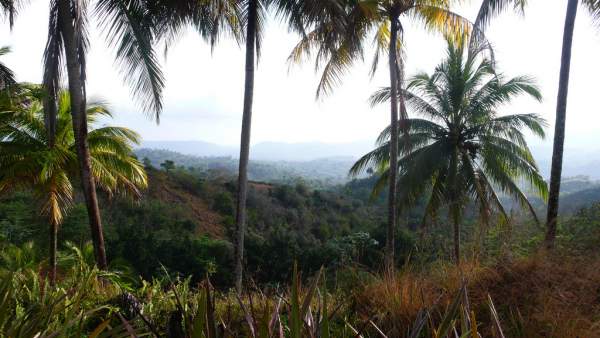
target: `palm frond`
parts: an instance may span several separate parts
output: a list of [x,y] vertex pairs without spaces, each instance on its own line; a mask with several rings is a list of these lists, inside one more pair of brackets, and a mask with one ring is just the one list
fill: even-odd
[[593,21],[597,27],[600,27],[600,1],[596,0],[583,0],[582,3],[588,10],[590,12]]
[[[486,176],[495,186],[499,187],[502,192],[510,196],[522,206],[530,211],[536,222],[539,222],[535,209],[526,196],[518,186],[511,176],[505,170],[501,161],[496,160],[492,158],[487,158],[483,163],[483,170]],[[541,176],[535,178],[539,192],[543,197],[547,196],[547,187]]]
[[131,87],[133,95],[137,97],[142,107],[152,111],[154,117],[158,123],[162,109],[162,94],[165,83],[164,77],[156,54],[153,45],[155,41],[155,36],[152,26],[152,20],[148,18],[148,9],[143,0],[129,0],[125,1],[115,0],[98,0],[96,10],[110,46],[116,49],[116,62],[124,76],[125,80]]
[[2,12],[2,16],[3,15],[8,19],[11,30],[14,26],[14,22],[15,18],[18,14],[21,6],[22,0],[0,0],[0,8]]
[[[6,88],[12,86],[17,83],[16,82],[14,72],[7,66],[3,63],[0,63],[0,88]],[[5,46],[0,48],[0,56],[6,55],[7,54],[11,52],[11,51],[10,47]]]
[[44,71],[42,85],[45,90],[46,94],[44,102],[44,108],[46,127],[50,138],[53,138],[56,132],[57,114],[57,99],[58,93],[62,79],[63,55],[63,44],[62,35],[60,31],[58,19],[58,7],[57,0],[50,1],[50,7],[48,29],[48,35],[43,58],[43,65]]
[[474,23],[474,27],[481,31],[484,31],[494,17],[497,16],[510,7],[519,12],[523,13],[528,0],[483,0]]
[[436,33],[440,33],[449,39],[453,41],[458,45],[464,44],[471,34],[473,25],[469,20],[462,16],[451,11],[448,7],[423,4],[417,3],[410,12],[410,15],[418,22],[424,25],[425,29]]
[[389,21],[385,21],[380,24],[377,30],[373,40],[373,44],[375,45],[375,53],[373,58],[372,65],[370,70],[370,74],[371,78],[374,76],[378,67],[381,53],[386,56],[388,52],[388,48],[390,41],[391,35]]
[[[405,123],[408,134],[407,141],[411,143],[419,138],[424,138],[427,140],[434,140],[442,135],[445,131],[444,127],[439,125],[434,122],[424,119],[413,118],[407,120],[404,122],[400,122],[398,124]],[[387,126],[380,134],[377,139],[376,144],[382,144],[390,141],[391,133],[391,126]]]
[[[55,225],[60,224],[73,199],[72,180],[79,175],[79,170],[72,127],[72,119],[69,92],[59,90],[57,98],[57,116],[55,144],[50,148],[44,122],[44,112],[41,101],[42,97],[32,90],[27,104],[15,111],[0,112],[0,194],[17,189],[31,189],[42,206],[41,212]],[[92,173],[99,186],[112,194],[121,193],[138,197],[142,189],[148,185],[144,166],[133,156],[132,145],[139,142],[140,138],[138,134],[126,128],[109,126],[89,130],[88,141],[92,166]],[[90,104],[87,108],[89,119],[88,123],[93,127],[94,121],[100,116],[110,116],[109,110],[98,101]]]

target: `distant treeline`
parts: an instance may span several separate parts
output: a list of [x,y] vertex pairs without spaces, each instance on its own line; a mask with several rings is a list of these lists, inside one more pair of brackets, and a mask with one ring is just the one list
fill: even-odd
[[[307,161],[250,161],[249,170],[249,179],[256,181],[287,183],[302,180],[312,186],[319,186],[323,187],[343,184],[349,181],[347,173],[356,160],[348,157],[336,157]],[[211,171],[221,171],[231,174],[236,174],[238,169],[238,160],[231,157],[201,157],[183,154],[169,150],[141,148],[135,151],[136,156],[141,160],[147,158],[154,167],[159,168],[161,163],[167,160],[173,161],[176,166],[183,167],[192,170]]]

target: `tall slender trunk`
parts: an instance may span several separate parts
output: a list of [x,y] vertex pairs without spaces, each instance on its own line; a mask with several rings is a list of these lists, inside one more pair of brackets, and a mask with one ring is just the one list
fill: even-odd
[[558,211],[564,147],[566,116],[570,70],[572,46],[573,40],[574,28],[578,5],[578,0],[569,0],[568,2],[564,30],[559,85],[556,114],[554,141],[549,192],[549,196],[547,214],[547,231],[545,239],[545,246],[549,249],[553,248],[556,236]]
[[388,211],[388,217],[385,259],[385,269],[390,273],[394,271],[395,259],[395,230],[397,218],[397,198],[396,185],[397,181],[398,143],[399,128],[398,127],[398,87],[399,83],[398,78],[399,73],[398,66],[397,44],[399,28],[398,16],[400,12],[394,9],[390,15],[391,27],[391,32],[389,50],[389,59],[391,111],[390,161],[389,178]]
[[56,94],[55,90],[52,88],[47,88],[47,96],[44,100],[45,125],[48,139],[48,147],[53,148],[55,144],[55,140],[57,117]]
[[454,252],[455,264],[460,267],[460,260],[461,262],[460,255],[460,221],[459,212],[460,211],[456,210],[451,213],[453,213],[452,218],[453,222]]
[[235,282],[236,290],[241,294],[242,288],[244,249],[244,239],[246,227],[246,206],[248,181],[247,170],[249,159],[253,99],[256,46],[256,27],[258,4],[258,0],[250,0],[248,6],[248,17],[246,39],[245,81],[245,86],[242,127],[241,134],[238,185],[236,219],[236,236],[235,259]]
[[51,286],[55,286],[56,282],[57,268],[57,244],[58,228],[58,224],[53,220],[50,221],[49,234],[49,278]]
[[87,126],[85,81],[80,63],[79,48],[77,43],[73,17],[70,8],[70,0],[59,0],[59,24],[63,37],[68,78],[75,145],[78,157],[82,187],[89,219],[96,261],[99,268],[106,269],[107,265],[102,227],[94,180],[91,171],[91,161],[87,139],[88,131]]
[[[458,176],[459,156],[458,149],[454,148],[450,161],[448,173],[449,187],[449,196],[451,200],[449,207],[449,218],[451,219],[453,228],[453,240],[455,264],[460,267],[460,224],[462,209],[465,206],[461,203],[462,197],[460,192]],[[451,130],[451,143],[458,145],[459,142],[458,137],[459,133]]]

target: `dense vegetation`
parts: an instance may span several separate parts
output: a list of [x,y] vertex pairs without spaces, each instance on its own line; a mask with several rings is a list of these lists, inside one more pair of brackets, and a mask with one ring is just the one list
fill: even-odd
[[[181,168],[168,171],[148,167],[150,187],[137,202],[127,198],[102,195],[103,217],[106,221],[106,240],[110,261],[117,267],[125,267],[147,279],[163,275],[163,267],[173,274],[192,276],[194,281],[200,281],[208,272],[220,289],[232,285],[233,226],[235,177],[198,170],[191,171]],[[249,223],[247,272],[258,283],[280,283],[288,280],[294,260],[306,274],[315,273],[322,265],[333,271],[343,266],[356,265],[373,272],[379,269],[385,236],[382,226],[385,222],[385,195],[373,201],[369,194],[378,177],[374,176],[325,190],[319,190],[302,183],[291,185],[252,183],[249,195]],[[424,233],[426,240],[416,240],[423,235],[420,222],[425,203],[418,203],[403,220],[396,246],[398,265],[409,259],[426,263],[452,256],[450,229],[444,219],[435,227]],[[48,245],[46,221],[31,205],[36,205],[34,195],[28,192],[19,192],[3,199],[0,208],[0,233],[5,242],[20,246],[32,241],[40,256]],[[63,249],[68,241],[82,247],[89,239],[85,208],[79,197],[61,226],[58,241]],[[566,219],[586,219],[588,231],[593,232],[593,211],[594,195],[571,178],[572,191],[565,195],[565,208],[575,210],[576,217],[571,218],[572,213],[564,213]],[[524,214],[515,214],[513,235],[518,251],[532,252],[540,234],[533,222]],[[476,209],[468,207],[463,232],[467,246],[472,247],[478,230]],[[498,253],[502,239],[503,225],[491,228],[486,249]],[[568,220],[565,240],[579,230]],[[589,237],[585,242],[594,243],[596,237]]]
[[[84,205],[78,202],[65,219],[60,232],[59,289],[53,291],[43,284],[34,284],[31,276],[46,265],[47,232],[44,220],[31,207],[34,197],[25,191],[3,199],[0,205],[2,255],[0,265],[4,281],[14,280],[13,289],[16,304],[8,302],[4,306],[23,306],[29,313],[28,326],[53,314],[49,308],[28,308],[30,303],[59,301],[57,311],[78,298],[80,306],[55,319],[45,330],[70,335],[80,330],[90,332],[106,321],[110,324],[112,334],[126,329],[116,313],[120,313],[138,334],[153,330],[176,337],[171,331],[180,311],[176,293],[184,300],[183,313],[191,319],[182,326],[190,331],[196,316],[207,316],[199,302],[206,302],[204,284],[207,275],[219,291],[213,290],[217,331],[247,332],[250,325],[261,326],[266,310],[271,317],[277,303],[276,293],[288,298],[279,309],[284,332],[291,332],[290,319],[293,293],[285,287],[292,280],[294,260],[306,278],[301,299],[307,296],[312,279],[323,265],[324,270],[312,303],[315,317],[327,289],[329,314],[340,306],[328,325],[335,336],[349,336],[354,328],[366,336],[377,336],[375,325],[389,334],[416,325],[426,308],[433,317],[423,329],[423,334],[439,327],[444,313],[454,311],[451,305],[463,285],[457,272],[448,261],[452,254],[451,230],[444,221],[424,233],[419,229],[421,207],[415,206],[414,215],[404,218],[396,249],[400,270],[396,282],[378,276],[385,233],[385,195],[372,202],[369,196],[377,177],[353,181],[346,185],[324,191],[301,185],[278,185],[250,183],[247,273],[257,285],[269,285],[264,296],[254,295],[252,306],[247,294],[243,298],[254,324],[248,324],[235,296],[226,291],[233,284],[231,231],[232,225],[234,177],[211,177],[209,173],[177,169],[169,171],[148,168],[150,188],[137,203],[125,198],[102,199],[111,272],[103,273],[93,269],[93,250],[87,243],[89,236]],[[486,335],[495,330],[486,296],[491,294],[505,334],[512,337],[528,337],[543,332],[556,337],[594,336],[593,323],[598,305],[588,297],[586,289],[600,282],[596,249],[600,242],[599,205],[587,200],[590,205],[572,214],[564,214],[558,241],[558,259],[535,255],[544,235],[534,223],[515,215],[510,224],[498,223],[487,230],[481,239],[477,234],[476,210],[467,213],[463,237],[467,258],[463,268],[468,282],[469,300],[481,333]],[[98,274],[111,281],[115,288],[95,285]],[[151,325],[147,325],[135,309],[142,309]],[[16,330],[8,321],[3,323],[5,332]],[[135,297],[123,299],[121,290],[127,290]],[[567,293],[573,298],[565,303],[559,295]],[[93,288],[104,290],[96,295],[85,292]],[[69,318],[82,318],[81,322],[66,324]],[[554,276],[557,268],[563,276]],[[68,289],[68,298],[60,297]]]
[[[568,0],[564,32],[550,182],[545,182],[528,146],[526,131],[544,138],[546,122],[536,114],[505,115],[506,105],[524,93],[539,101],[543,98],[533,80],[526,76],[504,79],[484,31],[491,19],[509,7],[524,10],[526,0],[484,0],[473,22],[453,12],[454,0],[193,0],[94,1],[52,0],[50,6],[42,85],[17,83],[11,69],[0,64],[0,335],[10,337],[107,336],[232,337],[485,337],[591,337],[599,335],[600,303],[594,293],[600,283],[598,246],[600,242],[598,187],[561,177],[571,53],[578,0]],[[275,178],[270,165],[249,162],[255,73],[268,14],[272,14],[300,37],[288,60],[291,64],[313,58],[321,75],[316,97],[329,94],[357,61],[363,60],[370,44],[375,46],[371,74],[377,71],[380,59],[387,58],[390,85],[372,96],[372,103],[390,103],[390,124],[378,137],[377,148],[362,157],[349,172],[357,179],[342,185],[334,185],[337,170],[316,166],[325,181],[297,179],[314,173],[294,163],[275,168],[286,173]],[[245,82],[239,159],[202,159],[182,164],[174,153],[133,151],[139,135],[126,128],[97,124],[111,115],[104,104],[87,100],[88,31],[90,23],[100,24],[133,95],[159,121],[165,80],[155,49],[159,45],[168,47],[191,25],[212,48],[226,35],[245,45]],[[433,72],[405,76],[404,21],[409,18],[447,39],[447,53]],[[25,4],[17,0],[1,0],[0,9],[11,25]],[[600,1],[584,0],[582,4],[597,22],[600,17]],[[559,209],[559,194],[564,180],[564,203]],[[538,214],[547,211],[543,230]]]

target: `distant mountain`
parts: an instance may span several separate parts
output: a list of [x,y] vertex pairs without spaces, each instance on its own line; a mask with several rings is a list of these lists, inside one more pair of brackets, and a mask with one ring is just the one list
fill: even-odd
[[[372,142],[332,143],[308,142],[302,143],[262,142],[252,146],[250,156],[254,160],[279,161],[308,161],[317,160],[325,158],[358,158],[373,148]],[[239,158],[239,147],[231,146],[225,146],[202,141],[143,141],[141,148],[170,150],[183,154],[204,157],[226,157]]]
[[597,184],[596,186],[591,188],[567,194],[561,197],[559,207],[561,214],[569,214],[577,211],[584,207],[588,207],[595,203],[600,203],[600,188]]
[[[590,144],[587,148],[566,146],[563,161],[563,177],[583,176],[587,176],[593,179],[600,179],[600,147],[594,144]],[[542,146],[535,146],[531,147],[532,152],[537,162],[541,172],[544,177],[549,178],[552,159],[552,144],[546,144]]]
[[[373,149],[373,143],[366,141],[345,143],[331,143],[311,142],[299,143],[265,142],[259,143],[251,147],[250,159],[258,161],[307,161],[320,160],[326,158],[337,158],[356,159]],[[143,141],[141,148],[169,150],[183,154],[204,157],[230,157],[234,159],[239,157],[238,147],[222,145],[201,141]],[[600,146],[589,145],[585,148],[581,147],[566,147],[563,168],[563,177],[569,177],[583,175],[595,179],[600,179]],[[540,145],[530,147],[544,177],[548,178],[550,174],[552,147],[551,142]]]
[[[321,186],[329,186],[346,183],[348,179],[348,171],[355,161],[352,157],[334,157],[307,161],[281,161],[251,160],[249,166],[249,178],[256,181],[282,183],[296,182],[299,178],[316,187]],[[231,175],[236,175],[238,168],[238,160],[230,156],[201,156],[187,155],[169,150],[141,148],[134,150],[139,159],[148,159],[154,167],[158,167],[166,160],[172,160],[177,167],[194,168],[204,172],[213,171],[219,171]]]
[[251,148],[251,157],[258,160],[273,160],[296,161],[308,161],[326,158],[358,158],[374,148],[372,142],[363,142],[341,143],[336,144],[332,143],[322,143],[318,142],[300,143],[260,142]]
[[203,141],[143,141],[140,148],[168,150],[186,155],[191,155],[205,157],[209,156],[220,157],[234,157],[239,156],[238,148],[231,146],[225,146]]

